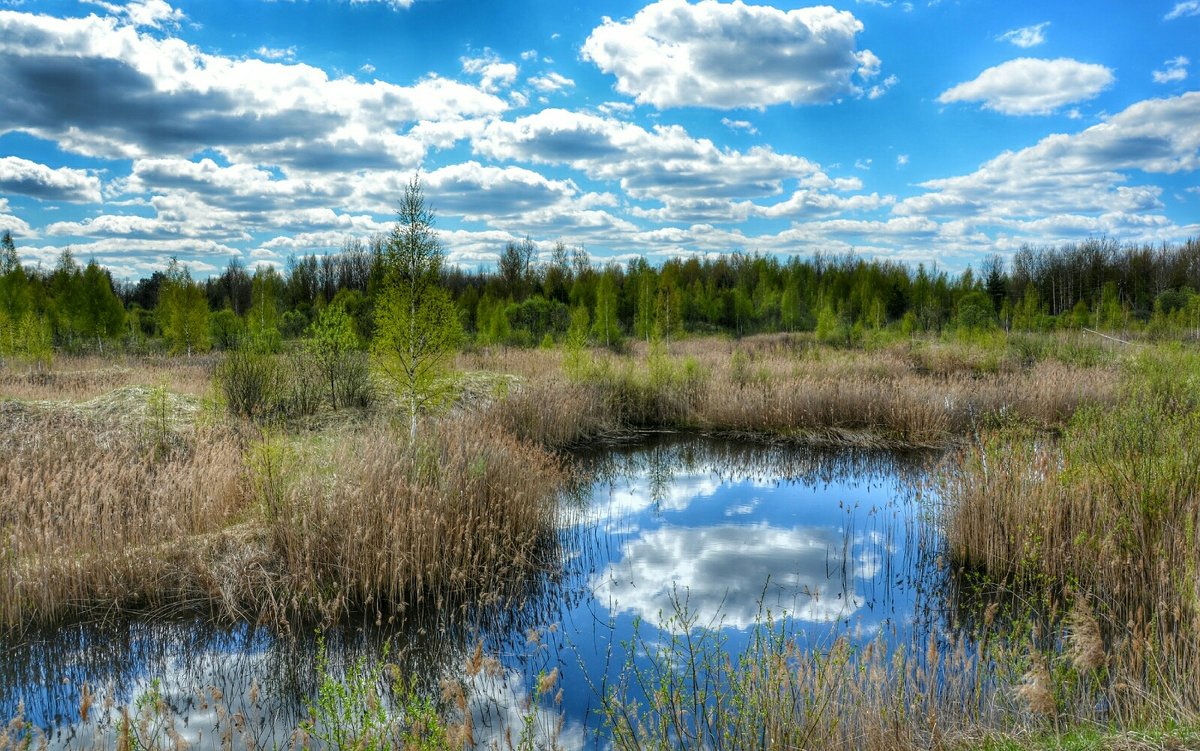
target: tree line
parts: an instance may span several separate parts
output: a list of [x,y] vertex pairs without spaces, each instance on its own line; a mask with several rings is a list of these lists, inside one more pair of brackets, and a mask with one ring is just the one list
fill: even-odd
[[[957,275],[933,266],[828,254],[787,258],[737,252],[717,257],[672,259],[654,266],[643,257],[624,264],[596,265],[583,250],[558,243],[544,256],[529,238],[504,245],[495,268],[468,270],[436,263],[420,282],[443,292],[465,342],[486,345],[535,346],[573,339],[616,348],[631,339],[668,339],[691,335],[810,331],[825,342],[850,344],[874,331],[889,330],[912,334],[961,329],[1049,330],[1080,327],[1161,335],[1200,332],[1200,240],[1155,246],[1123,244],[1107,237],[1052,247],[1024,246],[1008,260],[995,253]],[[403,244],[394,232],[365,241],[351,240],[333,253],[292,258],[282,270],[263,264],[252,270],[234,258],[221,273],[199,281],[178,261],[136,282],[117,281],[93,260],[83,265],[66,249],[52,269],[22,265],[10,234],[0,239],[0,357],[22,356],[35,362],[57,349],[70,352],[161,349],[184,354],[237,347],[250,340],[259,348],[278,351],[286,341],[310,335],[324,310],[333,307],[343,315],[359,348],[376,336],[378,317],[389,314],[381,296],[397,266],[396,248]]]

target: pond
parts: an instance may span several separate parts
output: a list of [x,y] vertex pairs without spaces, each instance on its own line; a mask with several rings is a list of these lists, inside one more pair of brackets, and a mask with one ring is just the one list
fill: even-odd
[[360,660],[363,671],[386,660],[417,681],[414,690],[436,692],[448,677],[467,690],[460,699],[472,714],[473,736],[479,748],[552,733],[563,749],[603,745],[604,720],[599,699],[624,669],[651,661],[658,646],[702,628],[720,637],[722,648],[736,655],[765,623],[785,630],[813,649],[825,649],[837,639],[858,643],[918,644],[944,620],[946,575],[940,569],[927,480],[937,457],[931,454],[748,444],[703,438],[669,438],[581,457],[584,481],[565,498],[558,567],[530,582],[520,607],[463,615],[429,613],[403,624],[368,623],[327,633],[281,633],[249,625],[223,629],[198,621],[131,621],[66,628],[0,643],[0,716],[22,715],[47,733],[55,747],[86,748],[112,732],[117,707],[158,695],[169,709],[159,732],[175,732],[196,747],[285,745],[318,690],[317,667],[342,676]]

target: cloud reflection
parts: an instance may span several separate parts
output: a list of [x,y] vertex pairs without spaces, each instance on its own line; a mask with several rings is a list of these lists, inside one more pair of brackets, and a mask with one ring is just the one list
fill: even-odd
[[674,609],[673,596],[686,603],[688,613],[697,617],[700,624],[717,623],[743,630],[754,624],[762,609],[787,613],[800,620],[825,623],[852,616],[863,604],[855,589],[855,578],[863,573],[844,534],[831,527],[776,528],[765,524],[745,525],[726,524],[700,528],[666,526],[645,533],[622,545],[620,560],[612,562],[590,582],[593,593],[601,600],[608,599],[612,613],[630,612],[660,627],[668,627]]

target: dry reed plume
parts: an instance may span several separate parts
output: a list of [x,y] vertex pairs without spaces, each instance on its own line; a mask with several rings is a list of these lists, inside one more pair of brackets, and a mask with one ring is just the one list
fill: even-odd
[[5,574],[0,578],[0,624],[11,627],[34,621],[51,622],[85,611],[164,608],[215,597],[216,575],[204,557],[211,550],[201,542],[231,525],[246,508],[247,496],[241,460],[241,445],[235,435],[220,429],[173,430],[164,423],[156,434],[135,420],[116,421],[67,411],[43,411],[11,404],[0,405],[0,435],[6,436],[0,459],[0,559]]
[[415,446],[408,443],[406,432],[379,424],[337,438],[337,446],[322,458],[261,448],[257,476],[266,477],[265,465],[275,461],[282,473],[260,487],[274,549],[284,573],[284,609],[321,614],[327,621],[363,607],[380,616],[414,606],[475,605],[510,593],[514,585],[546,567],[557,540],[557,492],[565,477],[558,461],[542,450],[514,438],[473,414],[423,425]]

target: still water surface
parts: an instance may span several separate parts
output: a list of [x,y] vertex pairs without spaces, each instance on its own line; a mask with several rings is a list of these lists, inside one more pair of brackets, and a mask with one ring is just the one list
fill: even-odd
[[[443,678],[462,678],[477,644],[499,664],[467,680],[477,741],[482,748],[532,721],[539,734],[556,732],[563,748],[603,746],[597,694],[624,664],[630,641],[651,644],[692,627],[717,628],[733,652],[744,646],[754,626],[770,616],[819,649],[841,636],[862,643],[878,637],[897,644],[918,643],[940,622],[945,577],[939,568],[926,482],[936,457],[926,454],[763,446],[687,437],[614,450],[584,458],[587,480],[564,500],[559,566],[529,582],[522,606],[462,617],[434,613],[405,624],[368,624],[323,635],[333,671],[360,659],[394,662],[433,690]],[[86,748],[111,729],[102,698],[81,723],[79,709],[85,691],[125,704],[145,693],[154,682],[177,714],[180,734],[196,746],[216,748],[240,711],[239,746],[285,744],[315,690],[316,636],[310,632],[283,634],[247,625],[222,629],[198,622],[149,623],[134,621],[99,626],[76,626],[0,644],[0,716],[9,717],[23,704],[25,717],[49,733],[55,746]],[[557,669],[561,678],[553,691],[528,704],[537,676]]]

